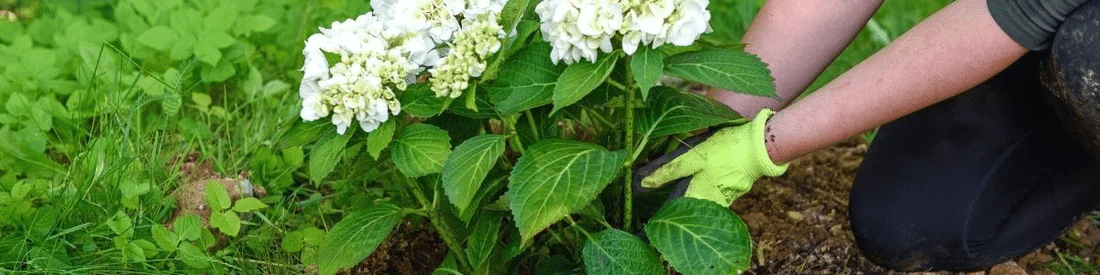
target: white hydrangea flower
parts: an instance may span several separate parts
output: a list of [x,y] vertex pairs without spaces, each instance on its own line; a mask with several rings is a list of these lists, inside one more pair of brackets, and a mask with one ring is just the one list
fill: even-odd
[[[329,69],[330,77],[317,83],[321,91],[319,99],[303,98],[303,120],[319,119],[319,116],[306,116],[307,104],[316,109],[326,111],[331,109],[332,123],[337,126],[337,132],[341,134],[345,133],[353,119],[357,120],[362,129],[367,132],[372,131],[388,119],[390,114],[397,115],[400,111],[400,105],[393,93],[387,85],[401,85],[405,83],[404,77],[405,72],[400,70],[407,65],[403,60],[396,59],[392,54],[379,54],[371,52],[348,55]],[[322,116],[324,113],[314,113]]]
[[[301,118],[311,121],[331,116],[331,121],[343,135],[355,120],[364,131],[370,132],[402,110],[394,92],[403,90],[420,78],[422,73],[430,68],[432,89],[440,96],[459,97],[469,84],[470,78],[479,76],[486,70],[488,57],[499,51],[505,33],[496,19],[507,0],[380,0],[371,2],[374,11],[355,18],[337,22],[308,38],[304,50],[303,77],[299,92],[302,102]],[[600,22],[586,26],[585,32],[604,35],[611,26]]]
[[465,18],[476,18],[480,16],[490,14],[499,15],[503,8],[507,0],[444,0],[446,4],[451,10],[452,14],[458,16],[460,15]]
[[[337,126],[337,132],[343,135],[353,120],[357,120],[364,131],[373,131],[392,114],[396,116],[400,111],[400,105],[389,86],[404,88],[407,83],[407,75],[419,68],[405,57],[410,55],[400,47],[388,49],[391,45],[378,31],[371,31],[372,24],[379,24],[371,13],[342,22],[335,22],[331,28],[322,28],[320,33],[312,35],[307,41],[303,53],[305,60],[303,67],[303,79],[299,91],[303,106],[300,115],[304,120],[310,121],[331,115],[331,122]],[[336,64],[329,64],[325,53],[337,55],[341,58]]]
[[705,7],[709,4],[709,0],[623,0],[624,9],[625,13],[623,27],[620,32],[622,36],[623,50],[628,54],[634,53],[639,45],[648,45],[653,48],[669,43],[681,46],[686,46],[691,44],[703,34],[711,30],[709,25],[710,13]]
[[487,64],[486,58],[500,50],[501,44],[500,39],[506,35],[502,27],[498,24],[494,12],[475,18],[467,18],[463,20],[463,29],[456,34],[449,54],[441,61],[440,65],[429,70],[432,76],[431,81],[433,90],[437,96],[455,98],[459,97],[466,88],[471,77],[479,77],[485,71]]
[[415,32],[426,31],[433,41],[437,43],[442,43],[451,39],[452,34],[459,29],[459,20],[443,0],[383,0],[379,1],[370,1],[375,13],[379,15],[380,21],[387,22],[386,29],[396,29]]
[[595,61],[599,51],[608,52],[614,50],[610,40],[622,26],[623,20],[623,7],[617,0],[546,0],[537,5],[535,10],[541,19],[540,29],[543,35],[552,45],[551,59],[556,63],[563,60],[566,64],[571,64],[581,60]]

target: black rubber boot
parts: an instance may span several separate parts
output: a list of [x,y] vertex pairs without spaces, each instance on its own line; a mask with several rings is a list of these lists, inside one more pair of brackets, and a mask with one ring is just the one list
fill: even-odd
[[1052,43],[1050,56],[1042,62],[1042,81],[1049,93],[1050,100],[1063,125],[1073,138],[1094,156],[1100,157],[1100,1],[1091,1],[1070,14],[1059,28]]

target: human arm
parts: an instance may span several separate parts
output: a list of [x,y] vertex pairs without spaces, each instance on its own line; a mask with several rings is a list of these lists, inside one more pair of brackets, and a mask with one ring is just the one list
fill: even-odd
[[708,92],[708,96],[726,104],[742,115],[749,116],[756,115],[761,108],[768,108],[778,110],[787,105],[812,83],[821,71],[825,69],[854,38],[882,3],[883,0],[829,1],[768,0],[760,9],[742,39],[746,51],[755,54],[767,64],[775,80],[776,92],[781,100],[716,90]]
[[967,90],[1001,71],[1025,53],[1026,49],[1012,39],[994,22],[984,0],[960,0],[952,3],[913,28],[894,42],[812,94],[784,109],[771,118],[766,136],[766,147],[771,158],[776,163],[784,163],[819,148],[877,126]]

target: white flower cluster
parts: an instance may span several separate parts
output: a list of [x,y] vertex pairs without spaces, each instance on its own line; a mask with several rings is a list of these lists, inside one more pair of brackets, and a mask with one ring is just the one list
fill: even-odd
[[541,19],[540,30],[552,46],[551,58],[554,62],[563,61],[568,65],[581,60],[595,61],[598,51],[609,52],[613,50],[612,39],[615,35],[621,35],[622,49],[628,54],[632,54],[641,45],[648,45],[653,48],[669,43],[681,46],[691,45],[702,34],[711,30],[709,25],[710,13],[706,8],[709,0],[543,0],[535,9]]
[[[403,90],[428,68],[433,68],[433,86],[447,87],[436,90],[436,94],[457,97],[466,86],[470,76],[478,77],[484,69],[486,57],[499,49],[503,32],[495,19],[503,7],[505,0],[378,0],[371,3],[375,11],[341,22],[334,22],[330,28],[322,28],[307,39],[304,51],[303,79],[299,91],[303,107],[299,115],[305,120],[310,121],[329,116],[340,134],[344,134],[353,120],[357,120],[363,131],[370,132],[402,110],[393,89]],[[449,55],[441,58],[450,48]]]
[[462,30],[455,35],[451,50],[438,66],[429,70],[432,76],[432,89],[437,96],[455,98],[459,97],[468,86],[469,78],[481,76],[487,66],[486,58],[500,49],[500,38],[504,37],[505,33],[500,25],[496,23],[495,15],[484,15],[484,20],[464,20]]

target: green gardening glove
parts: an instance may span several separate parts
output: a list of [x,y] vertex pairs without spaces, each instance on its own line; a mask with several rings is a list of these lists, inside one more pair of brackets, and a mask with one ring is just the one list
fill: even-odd
[[657,188],[677,179],[686,178],[689,182],[684,195],[691,197],[710,200],[728,207],[735,199],[748,191],[755,180],[763,175],[772,176],[782,175],[787,170],[787,164],[777,165],[771,161],[765,147],[765,123],[775,112],[763,108],[751,123],[720,129],[694,146],[690,140],[687,145],[688,149],[683,148],[653,161],[638,170],[635,179],[644,188]]

